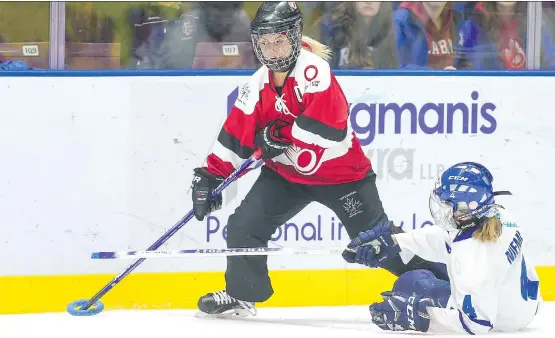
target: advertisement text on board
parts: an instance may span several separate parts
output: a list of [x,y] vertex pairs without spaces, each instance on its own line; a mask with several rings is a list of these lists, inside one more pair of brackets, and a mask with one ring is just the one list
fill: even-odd
[[[276,242],[302,242],[333,241],[349,240],[349,238],[343,224],[334,216],[327,217],[319,214],[313,216],[309,219],[306,218],[301,221],[291,221],[279,226],[271,237],[271,241]],[[224,222],[225,218],[218,217],[216,213],[207,217],[205,222],[206,226],[206,243],[219,239],[227,240],[227,226]],[[426,218],[430,216],[423,217],[413,212],[409,220],[394,221],[395,225],[407,232],[418,228],[422,228],[434,224]]]
[[[464,99],[459,102],[441,102],[441,100],[430,100],[425,103],[379,101],[373,102],[350,102],[350,124],[362,146],[366,146],[372,143],[377,135],[381,135],[389,133],[400,134],[404,133],[417,134],[421,132],[425,134],[454,134],[458,133],[467,134],[492,134],[497,128],[497,122],[493,114],[497,106],[491,102],[486,102],[480,105],[477,101],[481,96],[477,91],[473,91],[468,99]],[[238,88],[228,95],[227,106],[228,115],[237,97]],[[406,115],[410,120],[410,125],[404,126],[406,119],[401,118]]]

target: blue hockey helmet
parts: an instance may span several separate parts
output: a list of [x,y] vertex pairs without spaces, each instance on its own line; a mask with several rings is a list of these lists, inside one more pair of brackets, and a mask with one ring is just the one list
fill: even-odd
[[491,217],[497,213],[497,206],[495,202],[494,196],[502,194],[511,194],[508,192],[493,192],[493,177],[490,171],[481,164],[473,162],[462,162],[454,165],[446,170],[437,181],[435,187],[430,195],[430,211],[434,220],[437,225],[449,230],[465,229],[477,225],[479,219],[483,217]]

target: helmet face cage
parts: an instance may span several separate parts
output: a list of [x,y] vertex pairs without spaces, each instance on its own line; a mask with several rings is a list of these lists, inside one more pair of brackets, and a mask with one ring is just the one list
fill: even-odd
[[[284,30],[275,30],[271,28],[259,28],[256,32],[252,32],[251,35],[253,47],[259,61],[270,69],[277,72],[287,72],[294,66],[299,56],[301,48],[302,26],[303,25],[297,24],[292,27]],[[288,40],[290,47],[286,44],[275,43],[271,40],[268,46],[262,47],[260,46],[266,43],[262,37],[267,34],[276,34],[284,36]],[[280,57],[273,57],[267,58],[264,54],[264,52],[269,52]],[[285,49],[291,48],[290,54],[285,55]]]
[[481,207],[473,209],[477,204],[473,203],[474,202],[467,203],[463,201],[457,202],[456,204],[450,201],[441,199],[437,191],[434,191],[430,194],[429,203],[430,212],[436,225],[448,231],[464,229],[475,225],[475,220],[487,216],[497,213],[496,204],[486,204]]
[[457,230],[457,225],[454,220],[453,213],[454,207],[452,203],[446,201],[442,201],[436,194],[433,190],[429,198],[429,206],[430,212],[434,220],[434,224],[448,231]]

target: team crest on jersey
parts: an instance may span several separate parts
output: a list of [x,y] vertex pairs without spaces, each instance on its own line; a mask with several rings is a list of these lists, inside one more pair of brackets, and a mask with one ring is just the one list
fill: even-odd
[[311,175],[315,173],[320,167],[322,163],[326,160],[324,157],[326,149],[322,148],[316,150],[300,148],[296,146],[290,146],[285,153],[285,155],[293,165],[298,173],[305,175]]

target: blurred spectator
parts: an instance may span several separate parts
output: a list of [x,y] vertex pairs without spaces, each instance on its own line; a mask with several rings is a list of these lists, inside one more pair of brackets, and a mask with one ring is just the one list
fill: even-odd
[[149,4],[145,6],[141,4],[140,6],[132,7],[128,12],[129,22],[133,27],[133,32],[131,44],[131,68],[135,68],[142,64],[146,68],[151,68],[147,65],[152,63],[152,69],[158,62],[155,52],[159,50],[161,41],[164,39],[164,25],[168,20],[163,19],[162,10],[158,4]]
[[199,2],[196,7],[176,20],[165,20],[157,15],[147,17],[144,22],[135,25],[143,31],[140,45],[134,50],[131,68],[156,68],[160,69],[195,68],[256,68],[256,62],[250,39],[250,20],[243,9],[243,2]]
[[333,56],[331,63],[332,67],[347,68],[397,68],[398,64],[396,55],[395,40],[392,22],[392,8],[390,2],[343,2],[327,15],[327,19],[323,22],[324,30],[329,32],[329,37],[326,43],[332,48]]
[[298,5],[303,7],[302,11],[304,24],[303,32],[305,35],[315,39],[318,41],[322,41],[321,37],[320,24],[322,22],[324,14],[328,11],[326,11],[330,4],[335,4],[334,2],[314,1],[309,2],[297,2],[297,6]]
[[113,43],[115,26],[113,19],[105,15],[99,10],[94,7],[92,2],[76,2],[66,7],[66,34],[65,38],[66,56],[65,61],[67,69],[91,69],[120,68],[120,43]]
[[105,43],[112,42],[114,38],[114,23],[112,19],[103,15],[99,10],[94,8],[91,3],[78,2],[71,6],[66,6],[66,44],[73,42],[103,42]]
[[548,28],[549,33],[553,38],[555,35],[555,2],[551,1],[545,1],[547,2],[542,2],[542,17],[545,19],[543,20],[546,25],[546,28]]
[[466,19],[473,13],[474,9],[474,8],[478,2],[476,1],[455,1],[451,3],[454,10],[461,13],[464,19]]
[[345,3],[343,2],[324,2],[322,5],[322,15],[320,19],[319,25],[320,35],[320,41],[326,45],[331,46],[332,32],[335,26],[339,24],[337,21],[338,19],[336,14],[334,14],[337,9]]
[[[473,69],[526,69],[526,47],[527,25],[527,2],[479,2],[476,6],[473,14],[468,23],[465,32],[470,38],[465,44]],[[545,23],[542,24],[541,59],[542,68],[555,68],[555,47]]]
[[401,67],[423,67],[437,69],[466,68],[465,61],[462,54],[456,53],[455,47],[463,42],[459,30],[464,21],[461,13],[452,9],[451,3],[447,2],[402,2],[393,14],[399,62]]

